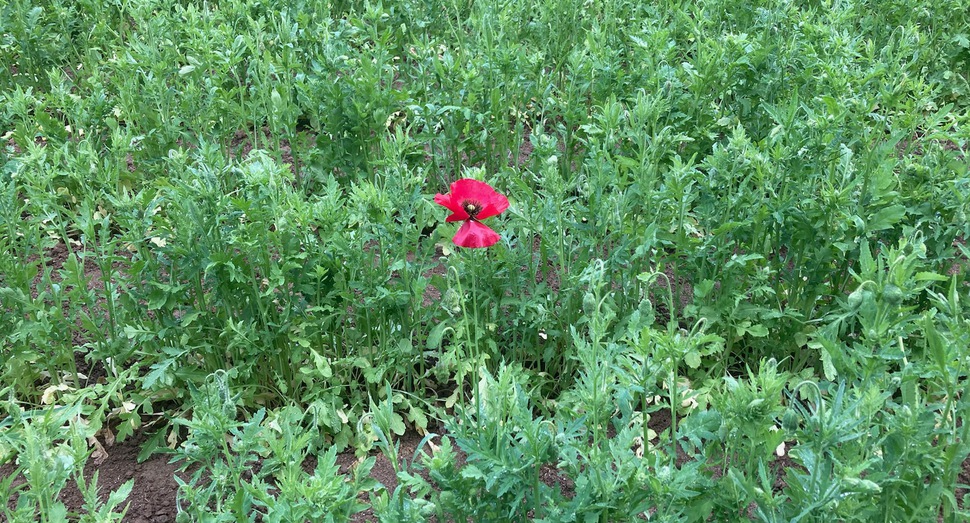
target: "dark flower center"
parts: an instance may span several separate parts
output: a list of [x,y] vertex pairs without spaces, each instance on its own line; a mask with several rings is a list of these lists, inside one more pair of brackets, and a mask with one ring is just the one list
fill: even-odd
[[461,205],[464,210],[468,215],[470,219],[475,219],[478,213],[483,209],[483,205],[479,202],[475,200],[464,200]]

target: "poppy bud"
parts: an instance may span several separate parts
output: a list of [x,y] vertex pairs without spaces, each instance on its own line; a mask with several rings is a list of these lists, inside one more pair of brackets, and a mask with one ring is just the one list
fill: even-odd
[[588,316],[593,316],[597,311],[597,301],[595,297],[592,292],[586,292],[583,298],[583,309],[584,313]]
[[882,297],[887,304],[895,306],[900,304],[904,298],[902,290],[897,286],[892,284],[888,284],[883,288]]
[[800,417],[794,410],[788,409],[784,414],[782,418],[782,428],[788,432],[793,433],[797,431],[799,427],[800,423]]
[[849,295],[847,303],[848,303],[850,310],[854,311],[858,309],[861,305],[863,300],[862,291],[861,287],[854,291]]
[[450,315],[458,315],[461,311],[461,299],[458,292],[453,288],[448,288],[442,297],[441,301],[441,305]]

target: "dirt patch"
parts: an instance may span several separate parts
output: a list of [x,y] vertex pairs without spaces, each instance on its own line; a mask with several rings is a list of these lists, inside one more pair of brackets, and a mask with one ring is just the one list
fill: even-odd
[[565,475],[561,470],[550,464],[545,464],[540,467],[539,476],[541,481],[546,485],[552,488],[557,488],[562,496],[567,499],[572,499],[575,494],[575,484],[573,480]]
[[970,491],[970,457],[969,457],[963,461],[960,472],[958,476],[957,482],[958,488],[954,491],[958,506],[962,509],[966,509],[965,497],[968,491]]
[[[177,464],[170,463],[167,455],[156,455],[142,463],[136,462],[142,438],[132,438],[110,449],[107,458],[96,468],[99,472],[99,482],[102,486],[104,500],[109,491],[113,490],[129,479],[134,479],[136,485],[128,500],[130,504],[125,520],[134,523],[160,523],[174,521],[177,513],[175,498],[178,487],[175,479]],[[83,502],[76,488],[67,488],[62,494],[62,500],[71,507]],[[182,479],[187,480],[189,474],[181,474]]]
[[534,147],[529,138],[532,133],[527,129],[523,136],[523,140],[518,152],[517,158],[515,160],[515,166],[520,168],[526,165],[531,159],[532,154],[534,150]]

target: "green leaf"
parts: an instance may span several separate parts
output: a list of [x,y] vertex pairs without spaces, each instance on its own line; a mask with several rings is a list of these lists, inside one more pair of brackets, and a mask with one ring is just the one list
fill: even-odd
[[863,240],[859,248],[860,252],[859,256],[860,262],[860,267],[864,278],[867,278],[875,273],[876,265],[872,255],[867,241]]
[[311,349],[311,353],[314,360],[314,364],[316,371],[320,373],[321,376],[325,378],[329,378],[333,376],[332,368],[326,358],[321,355],[315,350]]
[[696,369],[700,366],[701,362],[701,358],[700,354],[696,351],[689,351],[684,357],[684,361],[691,369]]
[[182,327],[186,327],[190,325],[201,315],[201,311],[193,311],[182,316],[180,322]]
[[111,507],[115,507],[129,497],[134,485],[134,479],[129,479],[117,489],[109,494],[109,496],[106,505]]
[[154,290],[149,296],[147,306],[148,310],[157,310],[163,307],[167,301],[169,295],[163,291],[158,290]]
[[150,370],[143,379],[142,386],[146,389],[150,389],[158,382],[169,384],[169,368],[175,364],[176,359],[172,358],[153,364],[150,368]]
[[161,429],[152,434],[149,439],[142,443],[136,459],[138,463],[142,463],[148,459],[158,450],[163,449],[167,449],[165,445],[165,436],[167,431],[165,429]]
[[924,337],[930,353],[937,367],[944,373],[946,372],[948,360],[943,340],[936,328],[933,321],[929,315],[924,315],[922,319]]
[[426,347],[431,350],[436,349],[440,349],[444,332],[447,328],[447,325],[444,321],[436,325],[429,334],[427,340]]
[[400,436],[404,434],[406,430],[406,426],[403,419],[401,415],[397,413],[392,413],[390,417],[390,427],[394,434]]
[[906,207],[900,204],[896,204],[888,207],[883,208],[870,217],[866,229],[870,232],[878,231],[890,228],[900,221],[906,214]]
[[832,355],[830,351],[836,350],[834,343],[823,338],[820,338],[815,341],[813,341],[808,344],[809,348],[818,349],[823,366],[823,372],[827,380],[832,381],[836,379],[838,374],[834,365]]
[[882,491],[881,486],[870,480],[849,477],[842,480],[843,485],[853,492],[874,494]]
[[408,411],[408,420],[417,428],[419,428],[423,431],[427,429],[428,423],[428,419],[424,411],[411,405]]
[[711,291],[715,288],[716,282],[710,279],[704,279],[694,286],[693,292],[695,296],[699,298],[703,298],[709,295]]
[[54,501],[52,505],[49,505],[49,513],[44,515],[46,517],[45,521],[56,522],[68,522],[67,513],[67,508],[61,501]]
[[833,364],[831,356],[828,351],[822,349],[821,354],[821,358],[823,365],[823,372],[827,380],[835,380],[838,374]]
[[768,329],[762,324],[755,324],[746,328],[747,333],[755,337],[767,337],[769,333]]
[[470,479],[478,479],[483,480],[486,476],[476,465],[467,464],[462,467],[460,473],[463,478]]

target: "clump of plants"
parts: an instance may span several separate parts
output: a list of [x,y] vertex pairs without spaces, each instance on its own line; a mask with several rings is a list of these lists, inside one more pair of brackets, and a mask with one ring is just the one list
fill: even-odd
[[[969,13],[960,0],[814,5],[796,2],[522,0],[468,3],[303,1],[137,2],[18,0],[0,9],[0,375],[6,405],[0,423],[0,462],[7,519],[110,521],[122,517],[130,484],[99,498],[88,454],[111,442],[144,436],[141,458],[167,453],[184,467],[177,504],[182,520],[347,520],[368,513],[382,520],[569,521],[579,520],[956,521],[964,519],[968,353],[968,127]],[[398,486],[384,489],[367,478],[378,452],[393,464]],[[56,494],[73,480],[85,495],[85,507],[65,507]],[[401,456],[397,444],[409,431],[426,438],[414,458]],[[340,452],[363,457],[356,469],[336,467]]]

